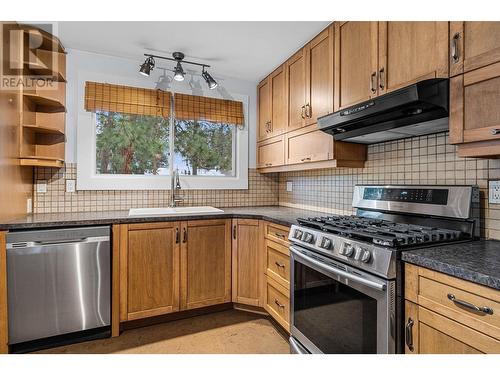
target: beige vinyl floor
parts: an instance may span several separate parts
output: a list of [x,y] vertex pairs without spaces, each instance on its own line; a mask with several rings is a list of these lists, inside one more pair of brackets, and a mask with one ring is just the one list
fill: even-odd
[[184,319],[125,331],[118,337],[85,342],[36,352],[44,354],[107,354],[111,353],[130,354],[289,354],[289,346],[287,340],[277,330],[268,318],[262,315],[236,310],[228,310]]

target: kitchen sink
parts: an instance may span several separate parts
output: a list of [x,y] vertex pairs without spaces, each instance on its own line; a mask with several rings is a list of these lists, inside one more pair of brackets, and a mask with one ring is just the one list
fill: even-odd
[[214,207],[208,206],[193,206],[191,207],[173,207],[151,208],[133,208],[129,210],[129,216],[170,216],[190,214],[220,213],[225,211]]

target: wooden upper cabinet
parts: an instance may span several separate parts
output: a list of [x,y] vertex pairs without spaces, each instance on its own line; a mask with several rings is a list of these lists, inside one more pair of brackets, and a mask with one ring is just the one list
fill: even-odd
[[335,111],[369,99],[377,95],[377,67],[378,39],[378,22],[355,22],[335,22],[335,56],[334,71],[335,69],[334,108]]
[[257,143],[257,168],[267,168],[271,167],[282,166],[285,162],[285,154],[284,152],[285,148],[284,144],[285,140],[284,139],[285,135],[282,135],[268,139],[264,141]]
[[227,302],[231,302],[231,219],[227,220],[208,220],[188,221],[182,223],[181,244],[181,275],[180,302],[181,310],[203,307]]
[[179,222],[166,222],[164,223],[130,224],[128,228],[126,249],[127,271],[127,299],[126,320],[138,319],[173,312],[179,310],[179,254],[180,248],[178,235],[179,231]]
[[287,127],[287,111],[286,88],[286,76],[285,67],[283,64],[269,76],[269,80],[271,95],[271,119],[269,136],[276,136],[285,132]]
[[260,226],[258,220],[246,219],[233,219],[232,257],[232,300],[233,302],[256,306],[263,306],[263,300],[262,296],[264,272],[263,245],[261,239],[262,235]]
[[307,97],[306,82],[306,48],[304,48],[299,51],[286,62],[287,84],[288,114],[288,130],[299,128],[305,125],[305,118]]
[[500,22],[455,21],[450,23],[450,75],[455,75],[468,72],[500,61]]
[[334,27],[332,23],[328,28],[324,30],[306,46],[306,91],[305,124],[309,125],[317,123],[317,118],[333,112],[333,84],[334,80],[333,73],[334,60],[333,62],[334,48]]
[[333,159],[334,140],[332,136],[318,129],[313,125],[287,133],[286,142],[286,148],[285,152],[286,156],[286,164],[292,164],[329,160]]
[[433,78],[448,77],[448,22],[410,22],[379,22],[379,39],[378,48],[379,52],[378,63],[378,95],[383,94],[403,87],[422,80]]
[[258,140],[266,139],[269,135],[271,120],[271,95],[270,88],[269,77],[261,82],[258,86],[257,90],[258,102],[258,135],[257,133]]

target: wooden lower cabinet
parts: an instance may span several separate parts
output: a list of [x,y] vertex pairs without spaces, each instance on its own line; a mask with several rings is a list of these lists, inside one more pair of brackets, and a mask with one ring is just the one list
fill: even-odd
[[[500,308],[500,292],[496,290],[475,284],[417,266],[405,264],[405,353],[410,354],[453,354],[500,353],[500,319],[497,313]],[[479,313],[465,306],[461,301],[477,306],[491,308],[494,313]]]
[[221,220],[198,220],[182,222],[181,239],[181,257],[180,306],[181,310],[198,308],[227,302],[231,302],[231,220],[226,218]]
[[263,275],[262,271],[263,259],[262,242],[261,238],[262,229],[259,220],[247,219],[233,219],[232,246],[232,302],[254,306],[263,307],[263,297],[261,291],[263,287]]

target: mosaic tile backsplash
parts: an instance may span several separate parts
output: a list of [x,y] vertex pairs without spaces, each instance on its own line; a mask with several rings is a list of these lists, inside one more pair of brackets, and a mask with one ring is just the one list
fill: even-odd
[[[279,205],[330,212],[334,214],[353,214],[351,204],[353,188],[356,183],[391,184],[446,184],[451,185],[474,184],[480,186],[481,200],[482,236],[500,240],[500,205],[489,205],[488,200],[488,179],[500,179],[500,159],[483,159],[457,158],[456,147],[448,144],[448,133],[437,134],[377,144],[368,146],[368,159],[363,169],[355,169],[345,168],[290,172],[278,174],[260,174],[254,169],[249,169],[249,190],[184,190],[180,193],[185,197],[184,205],[209,205],[220,207]],[[47,193],[35,193],[34,209],[36,213],[81,212],[116,210],[144,207],[160,207],[168,205],[170,194],[168,190],[112,191],[79,191],[75,193],[65,193],[65,179],[76,179],[76,164],[68,163],[63,169],[35,168],[35,180],[47,180]],[[286,182],[292,182],[292,192],[286,192]]]

